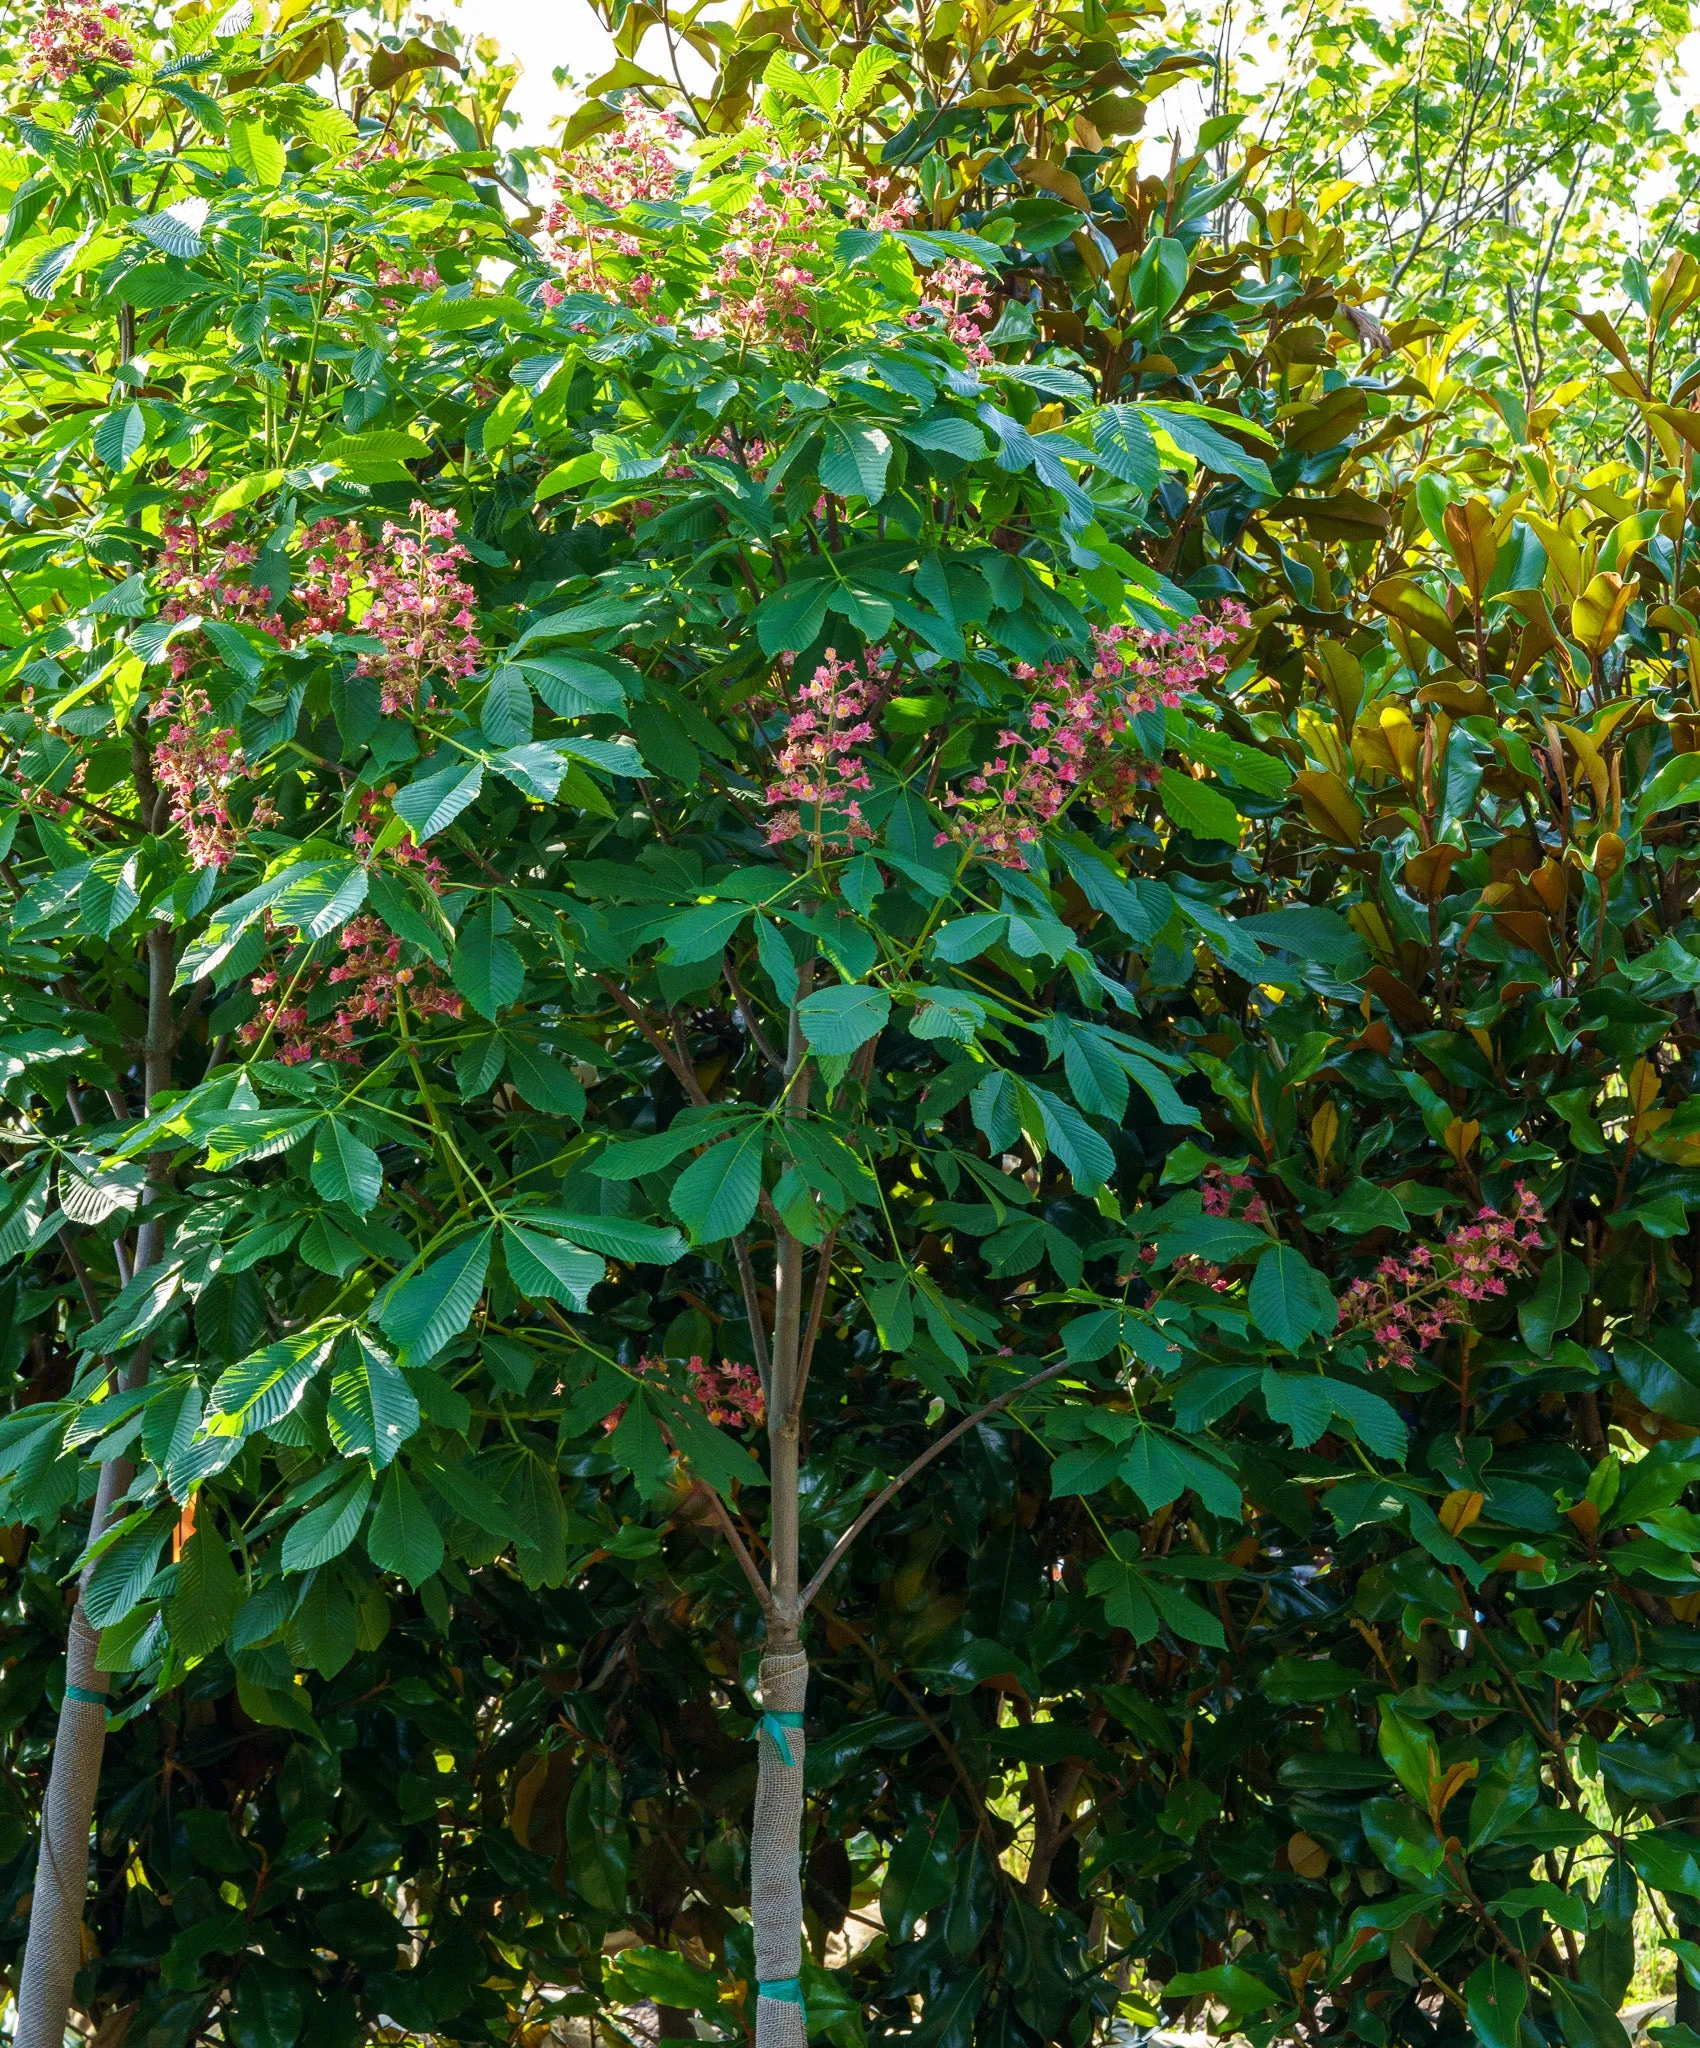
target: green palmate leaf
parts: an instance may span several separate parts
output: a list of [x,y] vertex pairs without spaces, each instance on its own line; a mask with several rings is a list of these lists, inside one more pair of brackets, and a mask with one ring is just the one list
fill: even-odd
[[252,121],[236,121],[229,124],[227,134],[231,158],[251,182],[266,187],[276,187],[281,181],[286,165],[286,155],[282,144],[274,134]]
[[1333,1294],[1323,1276],[1292,1248],[1276,1242],[1259,1259],[1248,1294],[1248,1303],[1257,1326],[1278,1347],[1292,1352],[1301,1348],[1312,1336],[1329,1334],[1337,1325],[1339,1310]]
[[376,1152],[359,1140],[347,1126],[331,1118],[319,1126],[315,1138],[311,1170],[313,1185],[327,1200],[340,1202],[362,1214],[372,1209],[382,1192],[382,1165]]
[[386,1293],[378,1316],[381,1329],[395,1342],[406,1364],[423,1364],[468,1326],[480,1297],[489,1263],[493,1233],[487,1228],[469,1236]]
[[221,1418],[221,1433],[238,1435],[271,1426],[294,1408],[306,1387],[330,1353],[334,1338],[312,1329],[274,1343],[219,1376],[208,1399],[208,1416]]
[[384,1353],[364,1337],[350,1331],[338,1343],[327,1415],[332,1440],[344,1456],[365,1455],[376,1467],[390,1465],[400,1447],[420,1426],[420,1407],[406,1379]]
[[89,1622],[96,1628],[106,1628],[121,1620],[146,1596],[158,1569],[161,1550],[177,1518],[173,1509],[164,1509],[141,1515],[130,1528],[109,1544],[95,1561],[83,1590],[83,1606]]
[[593,1252],[578,1249],[556,1237],[507,1224],[503,1232],[503,1250],[510,1276],[523,1295],[560,1301],[581,1312],[587,1308],[589,1293],[607,1273],[604,1260]]
[[891,449],[890,437],[878,426],[828,422],[825,435],[825,451],[818,466],[822,487],[842,497],[861,496],[874,503],[884,494]]
[[92,444],[95,455],[113,471],[125,470],[141,449],[146,437],[146,421],[140,406],[132,403],[108,414],[94,432]]
[[1160,772],[1159,789],[1164,814],[1183,830],[1199,837],[1238,843],[1243,827],[1242,821],[1231,800],[1217,786],[1201,782],[1177,770],[1165,767]]
[[411,828],[415,841],[422,844],[444,830],[476,800],[483,786],[483,763],[458,761],[410,784],[394,798],[395,811]]
[[451,968],[454,985],[480,1015],[494,1021],[502,1009],[516,1001],[524,984],[524,966],[516,947],[496,931],[494,918],[485,911],[468,918],[455,947]]
[[759,1129],[714,1144],[689,1165],[675,1182],[669,1200],[673,1211],[696,1244],[712,1243],[740,1233],[752,1218],[760,1195],[763,1143]]
[[541,1048],[517,1037],[506,1040],[508,1072],[514,1087],[529,1107],[545,1114],[580,1119],[584,1112],[586,1099],[583,1085],[567,1068]]
[[165,1612],[173,1646],[186,1657],[204,1657],[223,1644],[243,1597],[243,1584],[233,1565],[228,1547],[207,1519],[201,1519],[179,1558],[175,1584]]
[[544,1207],[515,1216],[510,1220],[544,1230],[610,1257],[637,1263],[669,1264],[685,1255],[687,1241],[677,1230],[616,1217],[601,1217]]
[[346,1550],[359,1532],[372,1492],[372,1480],[366,1472],[354,1471],[329,1497],[290,1526],[284,1536],[281,1555],[285,1570],[304,1571],[323,1565]]
[[365,901],[369,879],[365,868],[353,863],[319,862],[289,873],[282,888],[268,906],[274,921],[296,927],[304,939],[323,939],[349,920]]
[[817,991],[804,999],[797,1012],[804,1035],[811,1047],[823,1054],[841,1056],[853,1053],[884,1028],[890,1014],[891,1000],[882,990],[859,985],[843,985]]
[[385,1472],[366,1536],[366,1550],[378,1569],[395,1573],[412,1585],[420,1586],[441,1567],[445,1553],[444,1539],[407,1471],[398,1463]]

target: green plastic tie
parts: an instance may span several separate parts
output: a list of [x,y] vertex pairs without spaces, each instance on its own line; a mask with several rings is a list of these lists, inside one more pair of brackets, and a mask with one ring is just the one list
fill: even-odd
[[64,1697],[80,1703],[94,1705],[105,1708],[110,1705],[109,1695],[74,1684],[66,1684],[64,1691]]
[[778,1750],[786,1767],[794,1767],[795,1763],[786,1731],[790,1729],[803,1729],[804,1717],[801,1713],[769,1711],[762,1713],[754,1738],[759,1741],[761,1733],[765,1731]]
[[[757,1987],[758,1997],[794,2005],[800,2010],[805,2009],[800,1977],[786,1979],[758,1981]],[[792,1721],[801,1717],[786,1717]]]

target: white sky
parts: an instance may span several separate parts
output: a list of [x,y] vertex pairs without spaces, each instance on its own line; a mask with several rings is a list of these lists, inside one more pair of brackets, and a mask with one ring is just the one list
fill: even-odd
[[522,67],[522,75],[508,105],[520,118],[518,140],[527,143],[546,143],[551,118],[567,111],[578,96],[560,91],[552,83],[551,72],[564,64],[581,86],[598,76],[612,61],[612,43],[586,0],[463,0],[454,17],[463,32],[492,34]]

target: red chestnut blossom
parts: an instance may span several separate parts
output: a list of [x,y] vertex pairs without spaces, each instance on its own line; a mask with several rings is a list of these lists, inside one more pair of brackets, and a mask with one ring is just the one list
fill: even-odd
[[[414,966],[401,965],[401,942],[375,915],[353,917],[338,936],[345,958],[323,976],[316,962],[302,975],[285,980],[274,970],[252,977],[249,986],[256,995],[274,998],[238,1034],[245,1045],[254,1046],[271,1037],[270,1056],[287,1065],[319,1058],[349,1064],[360,1062],[354,1040],[355,1026],[364,1022],[381,1028],[394,1018],[401,990],[415,1016],[439,1015],[458,1020],[464,1010],[460,996],[444,985],[429,960]],[[309,1021],[309,999],[323,983],[346,986],[346,999],[327,1019],[316,1024]]]
[[1201,1190],[1201,1205],[1204,1214],[1226,1218],[1233,1213],[1236,1198],[1242,1194],[1249,1196],[1241,1211],[1241,1220],[1254,1227],[1267,1227],[1271,1220],[1264,1199],[1257,1194],[1251,1176],[1243,1173],[1227,1174],[1217,1165],[1205,1167]]
[[545,221],[559,281],[543,287],[544,302],[554,305],[569,293],[585,292],[620,297],[641,308],[652,297],[656,281],[646,271],[630,278],[617,275],[623,266],[610,267],[609,258],[634,258],[642,252],[636,236],[603,217],[602,208],[617,214],[634,202],[671,198],[681,176],[673,155],[682,145],[683,131],[676,116],[634,106],[616,130],[564,158],[555,184],[556,197]]
[[[717,1367],[695,1354],[683,1362],[693,1400],[711,1424],[740,1431],[761,1426],[766,1417],[765,1400],[758,1375],[752,1365],[723,1360]],[[646,1354],[635,1367],[639,1376],[665,1383],[671,1377],[666,1359]],[[612,1431],[626,1413],[624,1402],[604,1421],[604,1430]]]
[[[169,798],[172,823],[183,831],[192,863],[196,868],[223,867],[241,846],[243,834],[230,815],[229,789],[246,771],[235,731],[228,727],[208,728],[212,707],[205,693],[188,685],[180,691],[165,690],[154,707],[154,717],[172,719],[166,734],[152,745],[155,780]],[[253,823],[275,823],[275,812],[264,798],[254,807]]]
[[[362,865],[370,866],[376,857],[372,849],[389,821],[382,801],[374,791],[364,791],[361,796],[356,822],[349,836]],[[435,894],[440,894],[446,877],[444,865],[438,856],[427,852],[407,834],[385,849],[385,857],[402,867],[415,867],[421,871],[421,877]]]
[[965,350],[971,363],[990,363],[992,354],[982,337],[994,314],[986,274],[980,266],[965,258],[951,257],[937,265],[924,279],[920,306],[905,317],[908,325],[917,328],[936,326]]
[[64,84],[84,69],[100,64],[129,68],[136,62],[134,47],[121,32],[123,17],[117,5],[77,4],[77,0],[47,0],[37,24],[29,33],[26,43],[34,58],[56,83]]
[[361,656],[360,673],[380,679],[382,709],[386,715],[413,712],[433,677],[460,679],[477,672],[483,653],[474,618],[475,593],[456,571],[470,556],[454,538],[459,522],[454,510],[434,510],[417,499],[409,507],[416,526],[411,532],[385,522],[382,539],[386,555],[369,554],[364,567],[372,598],[359,629],[383,642],[383,654]]
[[1339,1331],[1366,1330],[1377,1346],[1376,1364],[1385,1367],[1414,1365],[1420,1351],[1469,1321],[1469,1303],[1506,1294],[1508,1276],[1527,1267],[1529,1254],[1541,1248],[1539,1226],[1545,1219],[1543,1207],[1524,1182],[1518,1181],[1508,1213],[1484,1205],[1471,1223],[1459,1226],[1444,1239],[1438,1260],[1428,1246],[1416,1245],[1403,1257],[1384,1257],[1373,1277],[1355,1280],[1340,1303]]
[[889,655],[883,650],[870,650],[860,660],[841,660],[830,647],[822,664],[802,688],[775,759],[779,777],[766,789],[765,802],[778,808],[766,827],[769,845],[803,837],[817,850],[848,849],[856,839],[871,836],[856,799],[873,786],[859,749],[870,745],[874,736],[869,714],[886,686]]
[[[185,470],[176,479],[176,502],[161,524],[160,578],[169,593],[161,609],[170,621],[212,617],[249,624],[285,648],[315,634],[345,628],[349,597],[364,554],[365,542],[357,526],[323,519],[307,531],[303,563],[290,591],[291,621],[279,611],[269,589],[254,584],[249,574],[258,551],[245,542],[227,542],[215,549],[210,536],[224,533],[233,521],[229,513],[204,523],[197,516],[207,496],[207,471]],[[172,682],[180,683],[194,665],[200,650],[194,643],[179,638],[170,649]]]
[[1201,615],[1157,634],[1127,624],[1093,630],[1093,670],[1085,677],[1068,664],[1019,665],[1014,674],[1035,691],[1020,722],[999,732],[997,755],[943,798],[944,807],[957,813],[952,829],[937,835],[940,845],[955,837],[986,858],[1017,869],[1026,867],[1025,849],[1036,841],[1047,824],[1079,797],[1087,797],[1116,822],[1130,813],[1136,791],[1156,774],[1153,764],[1126,755],[1119,742],[1134,718],[1160,706],[1178,708],[1187,694],[1226,672],[1230,642],[1249,619],[1243,607],[1229,601],[1212,620]]

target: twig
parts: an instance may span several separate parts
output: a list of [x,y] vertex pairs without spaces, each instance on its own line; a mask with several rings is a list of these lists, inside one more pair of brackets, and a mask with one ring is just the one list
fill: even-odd
[[779,1620],[778,1609],[754,1559],[718,1495],[706,1482],[698,1480],[696,1490],[706,1504],[710,1513],[728,1540],[768,1622],[772,1624]]
[[924,1451],[867,1506],[829,1552],[824,1562],[805,1588],[798,1601],[799,1618],[806,1611],[828,1577],[859,1534],[910,1480],[966,1431],[1014,1399],[1070,1369],[1070,1361],[1060,1361],[1027,1378],[959,1421]]
[[752,1002],[739,981],[728,950],[723,955],[722,963],[724,976],[741,1020],[752,1041],[762,1058],[778,1072],[785,1073],[785,1062],[761,1028]]
[[827,1234],[818,1251],[813,1292],[807,1322],[799,1352],[796,1388],[792,1406],[793,1417],[800,1421],[813,1353],[823,1318],[838,1227],[834,1226]]

